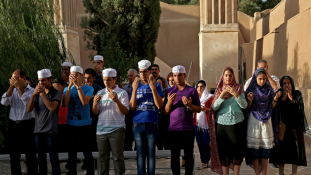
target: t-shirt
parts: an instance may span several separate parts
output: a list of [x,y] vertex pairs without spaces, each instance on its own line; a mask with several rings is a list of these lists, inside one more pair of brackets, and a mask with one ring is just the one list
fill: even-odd
[[188,98],[188,100],[190,96],[192,100],[192,105],[199,106],[200,106],[200,101],[198,93],[196,89],[187,85],[186,86],[181,92],[176,86],[175,86],[167,90],[166,92],[164,105],[166,105],[167,101],[168,94],[171,94],[176,93],[177,96],[171,108],[170,121],[169,131],[179,131],[194,130],[193,113],[193,112],[184,105],[182,101],[182,97],[184,96]]
[[58,116],[59,120],[58,124],[66,124],[67,114],[67,109],[68,111],[67,107],[65,107],[59,106],[59,111]]
[[96,74],[95,77],[94,83],[95,83],[103,88],[105,88],[105,85],[103,81],[103,77],[100,75]]
[[[158,120],[158,110],[155,104],[151,89],[148,83],[144,85],[141,83],[139,83],[138,86],[136,99],[137,101],[136,109],[133,114],[133,123],[140,123],[157,122]],[[156,86],[156,87],[158,95],[161,97],[164,97],[161,86],[158,82]],[[132,96],[132,92],[133,88],[132,87],[130,97]]]
[[[89,104],[88,104],[84,106],[83,105],[79,97],[77,89],[73,86],[71,88],[69,106],[68,104],[67,123],[68,125],[77,126],[82,126],[91,125],[92,120],[90,116],[90,108]],[[84,85],[81,87],[84,94],[85,95],[91,97],[92,97],[94,89],[90,86]],[[64,97],[65,95],[67,90],[67,86],[64,90]]]
[[49,91],[46,95],[49,101],[53,102],[54,101],[58,101],[59,103],[56,109],[52,112],[48,109],[41,97],[40,94],[36,96],[34,101],[35,109],[35,116],[36,116],[34,133],[41,133],[54,134],[58,134],[58,118],[59,106],[61,102],[62,98],[62,94],[60,90],[56,90],[52,85]]

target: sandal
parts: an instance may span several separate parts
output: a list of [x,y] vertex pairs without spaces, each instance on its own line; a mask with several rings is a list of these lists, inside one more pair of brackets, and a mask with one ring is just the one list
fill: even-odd
[[197,166],[197,170],[201,170],[205,168],[208,168],[208,164],[205,164],[205,165],[202,163],[201,163]]

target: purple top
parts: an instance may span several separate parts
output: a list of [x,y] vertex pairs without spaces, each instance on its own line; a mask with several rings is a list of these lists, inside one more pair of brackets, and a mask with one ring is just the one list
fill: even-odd
[[168,94],[171,94],[176,93],[177,96],[171,108],[170,120],[170,124],[168,130],[169,131],[179,131],[194,130],[193,116],[193,112],[184,105],[182,101],[182,97],[184,96],[188,98],[188,100],[190,96],[192,100],[192,105],[199,106],[200,102],[199,95],[196,89],[187,85],[181,92],[176,86],[175,86],[167,90],[165,96],[165,103],[164,103],[166,106]]

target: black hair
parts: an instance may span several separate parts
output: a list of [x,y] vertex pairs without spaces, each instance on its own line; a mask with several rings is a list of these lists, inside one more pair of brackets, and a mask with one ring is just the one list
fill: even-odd
[[259,60],[257,63],[257,67],[259,63],[264,63],[268,64],[266,60]]
[[152,66],[149,66],[147,70],[150,71],[151,71]]
[[36,87],[36,85],[35,81],[31,78],[26,76],[26,80],[30,81],[31,85],[30,83],[29,85],[34,88]]
[[205,88],[206,86],[206,82],[203,80],[199,80],[196,85],[197,88],[198,84],[202,83],[204,86]]
[[87,68],[84,73],[87,74],[91,74],[94,78],[96,75],[96,71],[95,70],[91,68]]
[[156,67],[160,70],[159,66],[157,64],[153,64],[152,67]]
[[26,73],[22,70],[21,69],[18,69],[14,71],[18,71],[20,76],[20,78],[22,78],[26,77]]
[[258,76],[262,74],[264,74],[266,77],[267,75],[265,71],[266,70],[260,70],[259,72],[258,70],[257,76]]
[[67,85],[66,84],[65,81],[61,78],[57,78],[53,80],[52,83],[52,84],[57,83],[62,85],[63,86]]

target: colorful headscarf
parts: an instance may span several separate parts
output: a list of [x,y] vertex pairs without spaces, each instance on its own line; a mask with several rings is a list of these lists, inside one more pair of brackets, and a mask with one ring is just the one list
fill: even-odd
[[[211,107],[209,118],[209,123],[208,121],[209,127],[210,140],[211,158],[211,170],[217,173],[222,175],[223,174],[222,167],[219,157],[216,139],[215,123],[215,119],[217,115],[217,111],[214,111]],[[238,83],[237,83],[235,78],[233,69],[230,67],[226,67],[223,71],[220,79],[216,88],[216,90],[214,95],[214,99],[212,103],[212,106],[214,103],[219,97],[223,90],[229,86],[233,88],[235,88],[239,95],[244,92],[243,87]],[[226,84],[224,81],[224,74],[226,70],[230,70],[233,74],[233,80],[231,84]],[[224,98],[227,99],[233,96],[231,94],[227,94]]]
[[245,96],[247,100],[247,96],[251,91],[253,94],[253,99],[252,104],[250,110],[256,119],[262,122],[266,122],[271,118],[272,112],[272,104],[274,97],[274,90],[271,85],[268,78],[266,79],[266,83],[262,86],[258,85],[257,80],[257,76],[259,72],[263,72],[266,73],[264,69],[260,68],[258,69],[257,69],[253,75],[252,79],[245,93]]

